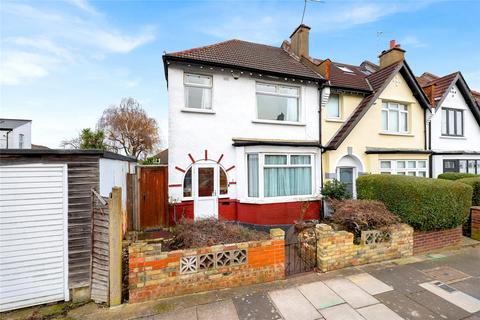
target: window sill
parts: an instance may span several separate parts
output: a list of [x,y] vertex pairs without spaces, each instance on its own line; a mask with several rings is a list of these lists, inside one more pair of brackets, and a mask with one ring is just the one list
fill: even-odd
[[446,139],[461,140],[467,140],[467,138],[463,136],[446,136],[442,135],[441,137],[440,135],[440,139]]
[[414,135],[409,133],[402,133],[388,132],[383,131],[379,132],[380,135],[384,135],[397,136],[414,137]]
[[309,201],[320,201],[322,197],[318,196],[308,195],[310,196],[294,196],[282,197],[260,198],[248,198],[240,199],[239,203],[252,204],[261,204],[282,203],[292,202]]
[[266,120],[262,120],[258,119],[256,120],[252,120],[252,123],[267,124],[282,125],[299,126],[303,126],[307,125],[305,123],[288,121],[284,121]]
[[346,122],[344,120],[340,119],[330,118],[326,118],[325,121],[328,122],[342,123]]
[[181,112],[192,113],[197,113],[210,114],[214,114],[217,113],[213,110],[209,109],[200,109],[190,108],[184,107],[186,108],[180,108]]

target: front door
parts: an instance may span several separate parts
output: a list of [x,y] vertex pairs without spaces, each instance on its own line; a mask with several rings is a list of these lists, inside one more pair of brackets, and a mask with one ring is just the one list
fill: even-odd
[[354,168],[352,167],[340,167],[342,168],[338,168],[339,181],[345,184],[347,190],[352,196],[354,198],[356,197],[355,188],[355,180],[354,173],[355,175]]
[[195,219],[208,218],[218,218],[218,194],[219,184],[218,173],[219,175],[218,165],[212,164],[198,164],[194,166],[194,213]]

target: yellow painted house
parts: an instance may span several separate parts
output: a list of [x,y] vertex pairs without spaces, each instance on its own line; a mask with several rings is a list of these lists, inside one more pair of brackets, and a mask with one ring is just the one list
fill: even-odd
[[366,61],[357,66],[335,62],[329,59],[321,60],[310,57],[308,53],[308,39],[309,27],[300,25],[291,37],[291,50],[305,64],[321,75],[326,80],[321,87],[321,98],[320,118],[322,154],[322,185],[328,180],[335,178],[345,183],[352,194],[356,195],[355,181],[358,176],[371,173],[395,174],[428,177],[429,173],[429,159],[431,152],[427,150],[426,112],[430,107],[428,99],[405,60],[405,51],[392,40],[388,50],[382,52],[379,57],[379,65]]
[[[357,67],[329,61],[321,61],[330,68],[330,74],[326,74],[328,82],[322,91],[321,126],[322,133],[321,139],[324,150],[322,154],[323,174],[324,180],[335,178],[345,183],[352,194],[356,195],[355,179],[360,175],[371,173],[397,174],[428,177],[430,151],[426,150],[426,139],[425,112],[429,107],[427,99],[404,58],[405,51],[393,44],[391,48],[380,55],[380,66],[370,64]],[[363,90],[369,87],[368,92]]]

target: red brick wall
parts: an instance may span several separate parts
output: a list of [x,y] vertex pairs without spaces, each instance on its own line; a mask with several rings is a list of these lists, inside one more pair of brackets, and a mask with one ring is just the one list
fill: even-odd
[[480,207],[478,206],[476,207],[472,207],[471,210],[471,236],[473,239],[480,240]]
[[414,254],[422,253],[425,252],[446,247],[455,246],[459,244],[462,238],[462,227],[456,227],[458,228],[437,231],[425,232],[414,232],[413,250]]
[[[284,232],[279,229],[271,229],[272,240],[256,241],[185,250],[179,250],[168,252],[161,252],[161,244],[144,243],[134,243],[129,248],[129,303],[135,303],[153,299],[240,286],[283,279],[285,274],[285,263]],[[212,267],[201,270],[197,267],[195,272],[181,273],[181,257],[191,257],[196,256],[199,260],[199,255],[214,254],[237,250],[246,250],[247,260],[242,264]]]

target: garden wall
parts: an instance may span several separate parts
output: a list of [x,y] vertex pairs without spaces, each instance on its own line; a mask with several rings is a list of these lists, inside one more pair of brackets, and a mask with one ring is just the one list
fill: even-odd
[[271,240],[240,243],[166,252],[162,252],[160,243],[137,242],[129,246],[129,303],[135,303],[153,299],[240,286],[282,279],[285,277],[285,262],[284,231],[280,229],[270,229]]
[[471,237],[476,240],[480,240],[480,206],[476,206],[471,208]]
[[455,246],[459,245],[462,239],[462,226],[450,229],[436,231],[418,232],[414,232],[413,237],[413,253],[416,254],[447,247]]
[[317,239],[317,267],[323,272],[339,269],[346,267],[359,265],[411,256],[413,252],[413,230],[410,226],[403,224],[392,227],[390,232],[384,233],[376,230],[366,231],[362,232],[360,244],[353,244],[354,236],[352,233],[345,231],[333,231],[331,226],[324,224],[318,224],[315,231]]

